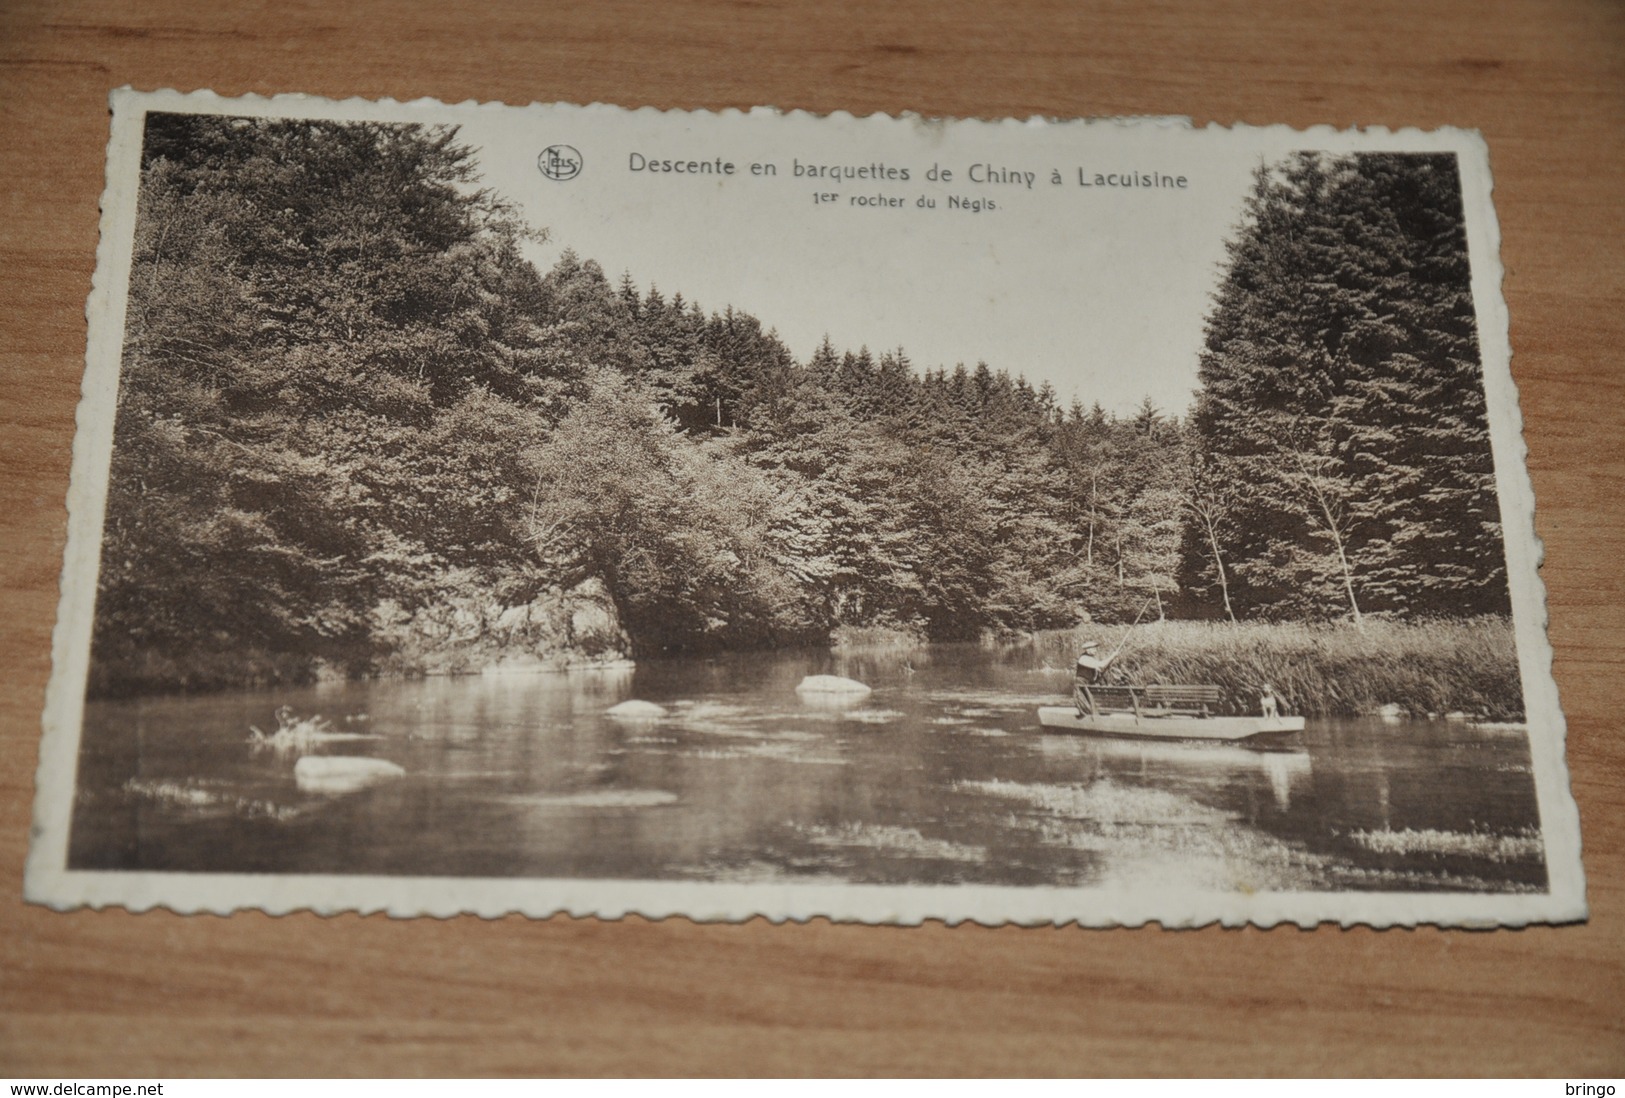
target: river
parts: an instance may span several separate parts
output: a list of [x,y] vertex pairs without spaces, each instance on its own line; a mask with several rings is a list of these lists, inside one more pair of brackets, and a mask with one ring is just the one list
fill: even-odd
[[[237,872],[1074,886],[1166,883],[1220,890],[1534,891],[1547,884],[1526,734],[1522,727],[1450,721],[1319,720],[1277,749],[1046,734],[1033,710],[1065,699],[1068,675],[1036,664],[1031,649],[941,645],[908,653],[777,652],[643,661],[635,668],[543,674],[330,683],[304,688],[93,702],[87,707],[70,852],[72,868]],[[324,787],[295,776],[301,753],[386,760],[402,770],[360,787]],[[280,706],[304,718],[320,715],[340,738],[285,751],[251,743],[251,726],[273,731]],[[846,674],[875,687],[869,696],[847,707],[804,700],[794,687],[809,673]],[[653,722],[618,722],[603,711],[628,697],[665,705],[671,716]]]

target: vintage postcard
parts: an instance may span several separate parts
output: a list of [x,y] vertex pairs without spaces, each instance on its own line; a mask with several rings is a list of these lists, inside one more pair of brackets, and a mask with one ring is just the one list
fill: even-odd
[[1180,119],[979,121],[247,97],[116,92],[27,897],[57,907],[578,914],[921,922],[1523,925],[1585,918],[1578,820],[1567,782],[1484,143],[1472,132],[1192,127]]

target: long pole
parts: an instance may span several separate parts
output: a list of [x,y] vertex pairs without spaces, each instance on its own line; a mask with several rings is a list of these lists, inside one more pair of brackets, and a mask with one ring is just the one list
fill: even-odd
[[1142,606],[1130,628],[1124,635],[1117,647],[1104,663],[1109,666],[1121,652],[1135,629],[1139,624],[1146,610],[1150,607],[1152,600],[1148,599]]

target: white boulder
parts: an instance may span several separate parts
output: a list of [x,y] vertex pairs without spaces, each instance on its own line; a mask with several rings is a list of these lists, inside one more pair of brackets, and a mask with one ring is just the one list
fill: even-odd
[[406,772],[402,767],[386,760],[367,757],[326,756],[307,755],[300,758],[294,768],[295,779],[300,791],[320,793],[342,793],[355,791],[381,781],[405,776]]
[[867,695],[872,692],[870,687],[854,679],[831,675],[812,675],[804,677],[796,689],[799,694],[857,696]]
[[668,716],[668,709],[656,703],[635,699],[631,699],[619,703],[606,710],[606,715],[612,718],[623,720],[656,720]]

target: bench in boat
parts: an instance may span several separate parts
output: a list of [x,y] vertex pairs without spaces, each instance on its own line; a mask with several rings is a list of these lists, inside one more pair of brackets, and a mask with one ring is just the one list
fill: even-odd
[[1215,685],[1158,684],[1135,686],[1078,684],[1073,706],[1040,707],[1038,714],[1041,726],[1052,730],[1142,738],[1188,740],[1223,740],[1236,741],[1262,739],[1305,730],[1304,717],[1218,715],[1213,712],[1223,700],[1223,689]]
[[1080,685],[1080,694],[1086,711],[1118,711],[1154,714],[1210,716],[1223,698],[1223,689],[1216,685],[1151,684],[1143,686]]

